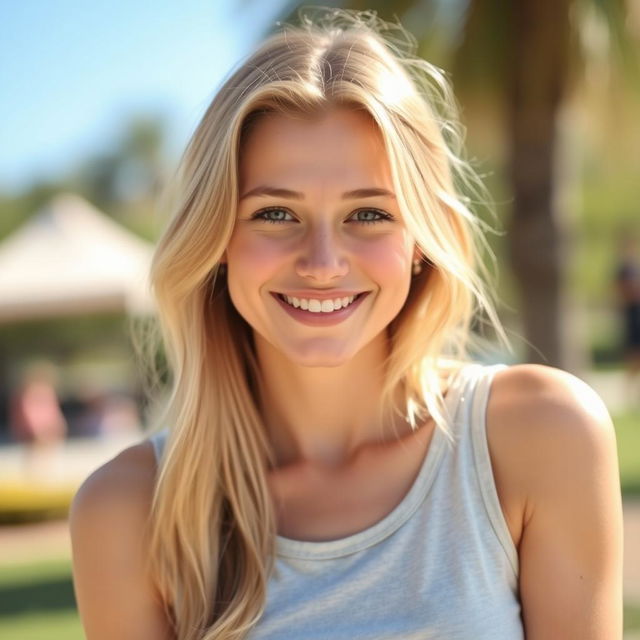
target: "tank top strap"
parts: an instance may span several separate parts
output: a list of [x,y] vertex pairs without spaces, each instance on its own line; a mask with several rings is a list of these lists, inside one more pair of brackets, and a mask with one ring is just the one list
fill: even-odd
[[461,428],[473,431],[482,430],[485,425],[485,415],[493,379],[496,373],[509,367],[504,364],[485,365],[477,363],[472,363],[467,365],[462,369],[457,377],[452,390],[455,397],[453,409],[456,413],[453,417],[456,423]]
[[462,405],[456,421],[461,437],[467,444],[462,446],[469,454],[468,476],[467,481],[476,484],[492,527],[509,560],[514,573],[518,573],[518,558],[499,499],[491,462],[487,433],[486,413],[495,374],[509,367],[503,364],[489,366],[472,365],[467,375],[461,400]]
[[165,428],[156,432],[149,436],[148,441],[152,444],[157,464],[161,461],[166,443],[168,435],[168,430],[169,429]]

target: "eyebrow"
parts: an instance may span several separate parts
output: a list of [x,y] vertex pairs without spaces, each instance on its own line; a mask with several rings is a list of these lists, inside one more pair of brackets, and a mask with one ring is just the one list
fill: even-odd
[[[240,200],[252,197],[268,196],[296,200],[304,200],[304,193],[294,191],[287,189],[274,187],[266,185],[262,185],[250,190],[241,196]],[[342,193],[342,200],[385,196],[395,198],[395,194],[387,189],[381,188],[375,188],[362,188]]]

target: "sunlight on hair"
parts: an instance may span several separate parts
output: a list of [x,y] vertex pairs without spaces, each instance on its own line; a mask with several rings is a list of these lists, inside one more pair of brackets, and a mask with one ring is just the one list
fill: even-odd
[[413,94],[415,91],[405,74],[394,73],[390,70],[386,70],[379,73],[378,86],[380,96],[387,105],[400,104]]

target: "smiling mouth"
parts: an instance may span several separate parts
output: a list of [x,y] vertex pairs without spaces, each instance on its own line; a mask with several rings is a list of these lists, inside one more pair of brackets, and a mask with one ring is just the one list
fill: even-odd
[[276,294],[280,300],[294,308],[298,308],[311,313],[330,313],[342,309],[347,308],[361,297],[367,293],[363,292],[355,295],[332,299],[326,299],[322,300],[310,298],[298,298],[279,293]]

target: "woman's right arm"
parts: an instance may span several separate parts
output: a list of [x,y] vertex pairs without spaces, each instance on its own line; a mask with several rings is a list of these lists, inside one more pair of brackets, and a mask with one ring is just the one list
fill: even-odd
[[173,635],[152,581],[145,568],[148,548],[146,530],[155,480],[155,461],[151,443],[142,443],[127,449],[93,473],[83,484],[73,500],[70,515],[70,523],[73,557],[74,585],[79,612],[88,640],[173,640]]

